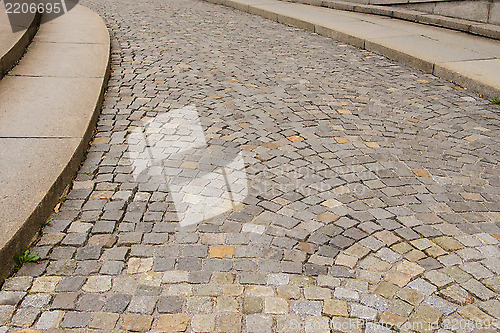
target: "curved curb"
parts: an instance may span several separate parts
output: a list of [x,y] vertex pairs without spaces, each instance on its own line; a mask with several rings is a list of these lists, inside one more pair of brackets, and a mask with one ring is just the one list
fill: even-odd
[[330,0],[283,0],[281,1],[293,2],[322,7],[340,10],[371,14],[390,17],[412,22],[440,27],[468,33],[484,37],[500,40],[500,26],[479,22],[427,13],[414,10],[399,8],[388,5],[368,5],[350,2]]
[[32,16],[33,17],[31,22],[27,28],[18,36],[16,41],[0,56],[0,79],[10,70],[23,55],[26,49],[31,42],[36,33],[41,17],[42,16],[38,13]]
[[[425,36],[421,33],[417,32],[420,28],[412,26],[412,33],[400,34],[394,27],[380,26],[380,36],[373,38],[373,31],[367,31],[367,27],[360,28],[353,23],[359,24],[366,23],[359,15],[372,16],[367,14],[352,13],[359,17],[350,17],[344,29],[337,28],[345,22],[335,20],[342,13],[349,13],[336,10],[310,6],[316,10],[312,11],[303,10],[309,5],[291,3],[279,0],[206,0],[206,1],[230,7],[266,18],[287,25],[311,31],[378,54],[449,81],[478,93],[483,97],[494,98],[500,95],[500,44],[490,45],[484,48],[494,48],[482,54],[469,50],[459,50],[454,46]],[[480,37],[464,34],[468,38],[481,43]],[[402,21],[395,20],[399,24],[413,24]],[[489,43],[497,43],[497,41],[484,38]],[[403,40],[410,37],[416,37],[414,41]],[[422,26],[428,29],[447,29]],[[493,49],[496,56],[490,54]],[[432,51],[429,55],[425,51]],[[417,44],[424,41],[423,45]]]
[[104,21],[94,12],[84,6],[78,6],[70,12],[41,26],[26,54],[18,65],[0,81],[0,168],[3,172],[0,176],[0,207],[3,213],[0,219],[0,266],[0,283],[8,276],[15,265],[14,256],[28,247],[53,211],[83,161],[100,112],[110,71],[110,37]]

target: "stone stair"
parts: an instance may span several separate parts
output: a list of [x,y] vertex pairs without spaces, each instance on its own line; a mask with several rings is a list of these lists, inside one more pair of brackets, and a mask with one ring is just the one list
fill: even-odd
[[358,4],[373,5],[388,6],[413,10],[425,13],[479,22],[500,25],[500,2],[497,0],[344,0],[347,2]]
[[[7,73],[0,81],[0,171],[0,261],[0,282],[9,275],[14,265],[14,256],[27,248],[36,236],[78,169],[84,157],[96,123],[105,91],[105,87],[109,71],[110,39],[106,26],[100,17],[88,8],[79,5],[65,14],[53,19],[49,16],[42,17],[40,26],[25,54],[28,38],[35,30],[31,23],[24,32],[14,34],[3,24],[0,36],[0,50],[8,50],[3,67]],[[16,66],[7,72],[17,62]]]
[[[13,28],[5,11],[0,10],[0,78],[2,78],[15,64],[23,55],[27,46],[28,46],[34,36],[40,20],[40,15],[33,14],[26,17],[25,18],[24,22],[15,22],[15,33]],[[0,4],[0,8],[4,7]]]

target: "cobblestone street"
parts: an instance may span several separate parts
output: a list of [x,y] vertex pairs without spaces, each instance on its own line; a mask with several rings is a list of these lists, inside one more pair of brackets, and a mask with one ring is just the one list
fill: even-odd
[[15,332],[22,328],[54,332],[331,332],[432,332],[497,332],[492,326],[479,331],[476,327],[500,320],[500,123],[498,107],[467,90],[377,55],[321,36],[201,0],[83,1],[104,18],[112,36],[112,75],[93,143],[65,201],[44,228],[32,251],[44,260],[26,264],[1,287],[0,305],[0,332]]

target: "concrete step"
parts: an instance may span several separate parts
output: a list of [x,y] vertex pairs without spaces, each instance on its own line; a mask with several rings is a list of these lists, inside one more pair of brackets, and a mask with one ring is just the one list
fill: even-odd
[[395,6],[385,6],[370,4],[363,4],[340,0],[281,0],[284,1],[334,9],[384,16],[390,17],[417,23],[436,26],[459,31],[490,38],[500,40],[500,25],[497,23],[493,24],[468,20],[455,17],[450,17],[433,13],[428,13],[417,10]]
[[499,41],[451,30],[384,17],[359,13],[273,0],[207,0],[212,2],[226,5],[288,25],[312,31],[383,55],[389,58],[409,65],[413,67],[453,82],[489,98],[500,96],[500,45]]
[[[41,16],[38,14],[28,14],[24,16],[22,21],[10,22],[9,18],[3,9],[3,5],[2,3],[0,13],[0,78],[2,78],[15,64],[23,55],[27,46],[28,46],[34,36]],[[15,24],[14,28],[11,24]]]
[[494,2],[487,0],[462,0],[458,1],[435,2],[423,3],[413,3],[397,4],[396,6],[432,14],[445,16],[492,24],[500,25],[500,2],[496,1]]
[[[390,5],[409,4],[417,4],[428,3],[445,2],[458,1],[456,0],[346,0],[350,2],[365,4]],[[461,1],[466,1],[464,0],[458,0]]]
[[78,169],[88,147],[102,103],[109,71],[110,39],[106,26],[100,17],[88,8],[79,5],[66,14],[52,20],[47,16],[43,17],[39,30],[19,64],[0,81],[0,177],[0,261],[0,282],[8,275],[14,264],[13,256],[28,247],[52,211]]
[[391,6],[409,9],[427,13],[456,18],[497,25],[500,25],[500,2],[495,0],[345,0],[345,2],[356,4]]

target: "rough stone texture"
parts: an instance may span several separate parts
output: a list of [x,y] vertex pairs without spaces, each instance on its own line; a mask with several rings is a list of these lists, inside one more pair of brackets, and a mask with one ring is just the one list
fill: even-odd
[[[498,318],[496,296],[500,291],[498,276],[499,201],[497,109],[470,92],[365,51],[320,36],[202,1],[154,0],[146,4],[106,1],[86,3],[103,14],[113,34],[112,74],[95,139],[67,197],[35,247],[48,253],[43,263],[26,264],[0,290],[0,323],[6,327],[48,327],[65,330],[87,328],[103,331],[292,332],[295,323],[305,332],[327,332],[331,325],[357,319],[377,323],[452,319],[459,315],[468,318]],[[203,177],[215,171],[212,163],[228,163],[242,152],[249,194],[228,210],[197,224],[181,227],[173,190],[195,177],[204,185]],[[188,152],[176,151],[138,175],[135,171],[146,151],[146,143],[134,133],[164,115],[184,115],[170,120],[187,126],[173,127],[179,136],[151,137],[151,154],[200,139],[189,128],[191,116],[198,119],[205,141]],[[223,181],[218,186],[192,185],[214,202],[222,195]],[[188,104],[196,108],[196,117],[178,111]],[[374,324],[366,332],[385,331]],[[181,175],[174,183],[166,181],[173,176]]]
[[125,330],[136,331],[141,332],[145,332],[149,331],[150,328],[152,323],[153,317],[148,315],[130,314],[128,314],[123,316],[123,320],[121,328]]
[[189,320],[189,316],[185,314],[165,314],[159,316],[158,321],[156,327],[156,331],[163,332],[182,332],[186,330]]
[[348,310],[348,306],[347,302],[338,300],[330,299],[325,299],[324,301],[323,310],[323,314],[327,315],[328,316],[334,316],[339,317],[337,316],[348,317],[349,315]]

